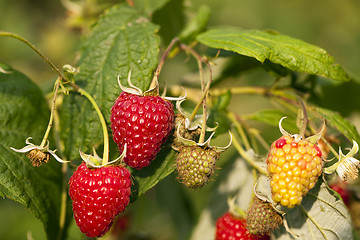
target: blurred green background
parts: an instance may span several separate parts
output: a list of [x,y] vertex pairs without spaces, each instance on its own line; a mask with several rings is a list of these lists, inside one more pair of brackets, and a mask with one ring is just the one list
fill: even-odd
[[[273,29],[283,34],[298,38],[326,49],[344,69],[350,73],[356,80],[360,80],[360,1],[354,0],[324,0],[312,1],[308,0],[296,1],[279,0],[275,1],[259,0],[196,0],[184,2],[185,7],[194,11],[203,3],[211,8],[212,14],[209,25],[231,25],[238,26],[248,29]],[[76,19],[68,17],[73,16],[69,10],[69,1],[65,0],[0,0],[0,30],[13,32],[22,36],[34,44],[59,67],[67,63],[74,64],[76,59],[81,40],[86,31],[73,27],[76,23]],[[8,64],[24,73],[40,85],[56,78],[54,72],[30,49],[22,43],[14,39],[0,38],[0,62]],[[41,223],[19,204],[7,199],[0,199],[0,233],[1,239],[45,239]],[[160,207],[162,203],[148,193],[135,203],[141,216],[155,216],[153,221],[167,222],[166,209]],[[91,16],[101,8],[117,2],[113,0],[102,1],[88,0],[77,1],[87,7],[85,16]],[[162,74],[163,78],[167,79],[174,78],[174,73],[179,73],[183,71],[183,65],[175,61],[169,63]],[[165,196],[161,189],[173,183],[175,177],[172,175],[159,185],[157,197]],[[72,239],[79,239],[81,235],[73,223],[70,230]],[[155,230],[152,226],[153,222],[143,222],[138,225],[147,225],[148,231]],[[202,190],[192,193],[197,197],[201,196]],[[144,207],[149,205],[153,208]]]

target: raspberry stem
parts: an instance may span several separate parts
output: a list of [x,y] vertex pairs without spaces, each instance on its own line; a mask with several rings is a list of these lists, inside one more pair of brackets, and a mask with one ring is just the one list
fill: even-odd
[[322,136],[321,139],[328,147],[332,153],[333,153],[336,158],[339,158],[339,155],[329,142],[327,141],[325,137]]
[[303,138],[305,138],[306,129],[309,121],[308,118],[305,104],[300,97],[299,101],[301,106],[301,116],[299,120],[301,124],[300,128],[300,132],[299,135]]
[[271,97],[278,98],[292,105],[298,106],[298,102],[294,97],[294,96],[287,93],[286,92],[287,88],[281,89],[275,89],[264,87],[254,87],[248,86],[246,87],[237,87],[212,89],[209,93],[213,96],[220,96],[228,92],[229,92],[233,95],[242,94],[246,94],[261,95],[267,97]]
[[260,173],[264,175],[268,175],[268,174],[266,170],[256,163],[254,161],[244,149],[238,141],[236,137],[235,136],[235,135],[231,130],[231,134],[235,137],[233,137],[233,144],[237,150],[240,155],[241,156],[243,157],[246,162],[247,162],[255,169]]
[[[64,162],[61,169],[63,181],[62,183],[61,202],[60,210],[59,223],[59,229],[60,229],[58,237],[59,240],[63,238],[67,213],[67,200],[68,196],[67,191],[67,183],[66,178],[68,170],[68,164]],[[62,153],[64,148],[64,145],[59,136],[60,128],[60,121],[58,113],[54,110],[54,127],[55,143],[57,148],[60,153],[61,157],[66,161]]]
[[52,103],[50,117],[48,125],[41,143],[39,147],[42,148],[46,145],[49,134],[51,130],[54,116],[55,106],[56,99],[59,87],[62,79],[65,79],[61,72],[60,71],[43,53],[31,43],[27,40],[20,36],[14,33],[8,32],[0,31],[0,36],[15,38],[15,39],[19,40],[27,45],[34,51],[48,64],[49,64],[52,69],[57,72],[58,76],[59,76],[57,80],[56,81],[55,86],[54,95]]
[[[62,180],[61,199],[60,211],[59,220],[59,233],[57,238],[58,240],[63,239],[67,214],[67,200],[68,196],[67,191],[67,183],[66,178],[68,169],[68,165],[69,164],[66,163],[62,164],[62,166],[61,170],[62,176],[63,182]],[[60,120],[58,112],[54,111],[54,117],[53,115],[54,121],[54,134],[55,144],[62,159],[65,161],[63,154],[64,144],[60,139],[59,135],[60,129]],[[52,104],[55,105],[54,101]]]
[[203,89],[203,83],[202,86],[202,94],[200,99],[198,103],[194,109],[190,117],[189,116],[189,121],[191,122],[194,120],[197,113],[201,106],[202,106],[203,102],[207,95],[210,88],[212,79],[211,78],[212,73],[210,65],[207,59],[203,57],[202,57],[195,51],[190,47],[184,44],[180,44],[180,48],[185,51],[190,53],[198,61],[200,76],[201,79],[202,77],[202,67],[201,63],[203,62],[207,64],[210,72],[210,79],[205,89]]
[[233,122],[238,133],[239,133],[242,140],[245,146],[246,150],[252,149],[251,148],[251,147],[247,137],[242,127],[237,119],[237,115],[236,117],[235,114],[231,112],[228,112],[228,116],[232,122]]
[[51,130],[53,122],[55,109],[55,105],[58,92],[60,84],[61,80],[60,82],[61,77],[60,77],[56,80],[54,94],[51,106],[51,110],[50,117],[47,128],[41,143],[40,146],[40,147],[44,147],[47,141],[47,139]]
[[[199,142],[200,144],[204,143],[205,139],[206,129],[206,123],[207,117],[206,119],[207,113],[206,96],[208,92],[206,91],[205,93],[205,84],[203,70],[202,63],[200,59],[197,59],[201,84],[201,88],[204,94],[204,96],[202,100],[203,112],[203,118],[202,122],[201,131],[199,138]],[[210,83],[211,81],[211,75],[209,81]]]
[[158,77],[164,64],[166,59],[170,52],[173,47],[179,40],[178,38],[174,38],[170,43],[163,55],[155,72],[154,76],[150,85],[149,88],[150,89],[154,88],[156,86],[158,79]]
[[[180,48],[185,51],[190,53],[197,61],[199,70],[200,79],[201,83],[202,95],[196,106],[193,111],[190,117],[189,118],[190,123],[194,120],[197,113],[201,106],[203,106],[203,118],[199,140],[199,143],[203,143],[205,139],[206,127],[207,111],[206,96],[208,95],[212,80],[212,70],[210,64],[206,58],[201,56],[195,51],[190,47],[185,44],[180,44]],[[202,63],[203,63],[207,64],[209,71],[209,79],[206,86],[205,85],[203,70]]]
[[20,36],[14,33],[8,32],[0,31],[0,36],[2,36],[14,38],[21,41],[27,45],[33,50],[47,63],[48,63],[53,70],[56,71],[60,78],[64,78],[63,77],[60,71],[45,55],[31,43],[27,40]]
[[65,177],[67,173],[68,168],[66,163],[62,165],[62,172],[63,180],[64,180],[62,185],[61,200],[60,212],[59,221],[59,227],[60,231],[59,232],[58,239],[62,239],[63,233],[64,235],[64,230],[66,218],[67,202],[67,182],[65,181]]
[[105,120],[102,113],[97,104],[92,96],[83,89],[78,87],[77,92],[84,96],[90,101],[97,113],[102,126],[104,141],[104,147],[102,165],[103,165],[107,164],[109,160],[109,139],[107,127]]

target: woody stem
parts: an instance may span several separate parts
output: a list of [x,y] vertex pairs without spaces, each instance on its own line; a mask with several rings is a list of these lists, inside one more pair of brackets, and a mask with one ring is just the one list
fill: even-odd
[[170,43],[163,55],[156,70],[153,78],[149,88],[150,89],[154,88],[156,86],[158,79],[158,77],[164,64],[166,59],[170,52],[173,47],[179,40],[178,38],[174,38]]

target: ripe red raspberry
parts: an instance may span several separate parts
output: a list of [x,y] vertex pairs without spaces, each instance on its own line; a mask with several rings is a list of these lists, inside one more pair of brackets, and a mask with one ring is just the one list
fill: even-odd
[[174,127],[174,114],[173,105],[168,101],[159,96],[140,96],[126,92],[122,92],[115,102],[111,110],[111,126],[113,133],[113,138],[122,153],[124,144],[127,143],[127,153],[124,162],[133,168],[140,169],[149,165],[159,151],[162,144],[164,143]]
[[122,214],[120,214],[115,221],[112,228],[111,233],[112,237],[115,239],[123,239],[126,232],[129,228],[130,227],[131,217],[129,214],[120,215]]
[[339,193],[346,206],[348,206],[349,208],[350,203],[351,193],[347,186],[347,183],[343,182],[337,182],[330,185],[330,187],[338,193]]
[[267,163],[267,169],[271,179],[270,183],[272,194],[272,198],[275,202],[287,207],[291,208],[301,203],[303,196],[305,196],[308,191],[314,187],[322,171],[322,165],[321,152],[318,146],[313,144],[306,140],[297,140],[293,137],[287,135],[280,138],[272,144],[266,161]]
[[109,230],[115,217],[121,212],[122,212],[129,203],[131,188],[130,172],[125,167],[119,166],[107,166],[94,169],[88,168],[84,162],[79,166],[70,179],[69,184],[69,194],[73,202],[73,207],[74,217],[79,228],[84,233],[89,237],[101,237]]
[[269,236],[265,235],[264,236],[254,235],[250,234],[246,226],[246,219],[238,218],[236,218],[228,212],[227,211],[224,215],[217,219],[216,224],[216,236],[215,240],[265,240],[270,239]]

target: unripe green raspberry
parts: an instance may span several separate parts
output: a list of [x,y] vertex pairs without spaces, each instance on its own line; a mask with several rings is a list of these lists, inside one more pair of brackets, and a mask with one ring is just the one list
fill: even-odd
[[178,173],[178,177],[179,181],[185,185],[190,188],[196,188],[201,187],[209,181],[215,170],[215,165],[219,155],[215,150],[205,147],[195,145],[193,146],[182,146],[177,157],[176,162],[177,169]]
[[321,152],[318,146],[313,144],[306,140],[295,141],[294,137],[288,136],[283,136],[273,143],[270,150],[266,161],[267,163],[267,170],[270,176],[270,183],[272,194],[272,198],[274,202],[279,203],[283,206],[290,208],[300,204],[307,192],[314,187],[322,171],[322,165]]
[[248,231],[252,234],[259,235],[270,235],[273,230],[282,224],[283,220],[280,214],[277,213],[272,206],[271,203],[263,201],[255,197],[254,201],[248,210],[247,215],[247,227]]

